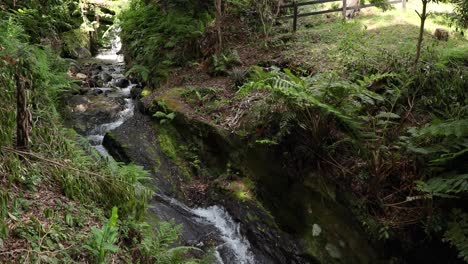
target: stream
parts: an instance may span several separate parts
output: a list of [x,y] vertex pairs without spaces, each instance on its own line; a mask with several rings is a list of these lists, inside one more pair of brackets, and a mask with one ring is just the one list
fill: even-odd
[[[91,78],[95,80],[102,80],[100,87],[89,87],[85,94],[75,95],[74,100],[80,102],[74,107],[80,109],[82,114],[88,115],[83,118],[88,123],[81,133],[85,135],[89,142],[103,157],[107,158],[111,155],[103,145],[105,134],[123,125],[136,114],[135,109],[136,101],[131,97],[131,90],[139,84],[133,84],[124,77],[125,65],[123,56],[118,54],[121,48],[120,38],[116,36],[112,42],[111,47],[100,50],[96,57],[97,65],[91,73]],[[183,224],[182,238],[188,245],[208,249],[214,245],[216,262],[220,264],[251,264],[256,263],[249,241],[241,235],[240,224],[235,222],[222,206],[216,205],[205,208],[191,208],[179,201],[162,193],[156,193],[149,210],[160,219],[168,221],[173,220],[178,224]],[[103,114],[95,108],[102,104],[112,104],[114,111],[105,114],[106,118],[100,118]],[[213,244],[205,244],[205,240],[215,241]]]

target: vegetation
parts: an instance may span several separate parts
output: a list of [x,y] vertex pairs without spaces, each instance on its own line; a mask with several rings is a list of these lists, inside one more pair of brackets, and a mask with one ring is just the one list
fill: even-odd
[[[0,139],[1,211],[0,222],[2,250],[0,258],[2,262],[34,263],[38,262],[61,263],[85,262],[106,263],[119,259],[124,262],[154,263],[163,260],[159,263],[194,263],[185,255],[190,248],[172,248],[179,235],[179,227],[163,222],[155,224],[156,231],[146,223],[146,206],[153,193],[151,187],[147,186],[148,173],[138,166],[121,164],[102,160],[97,153],[74,132],[64,128],[57,111],[60,93],[76,88],[66,73],[71,61],[61,59],[50,46],[35,45],[35,38],[22,28],[24,15],[12,10],[0,13],[0,83],[3,88],[0,98]],[[25,86],[29,123],[29,149],[15,149],[16,108],[15,101],[17,86]],[[34,13],[43,11],[39,8],[28,11]],[[108,223],[105,216],[112,210]],[[48,27],[40,21],[38,27]]]
[[[427,234],[448,242],[458,249],[462,258],[466,256],[463,245],[468,241],[462,236],[466,209],[462,204],[466,196],[466,166],[463,161],[467,158],[466,131],[468,114],[466,93],[467,51],[466,37],[453,33],[446,43],[435,39],[426,32],[441,28],[448,31],[456,20],[459,28],[463,28],[463,2],[454,2],[450,5],[426,1],[422,3],[410,2],[408,7],[423,11],[419,14],[393,9],[375,14],[361,14],[351,21],[343,22],[336,16],[301,18],[303,25],[295,35],[284,32],[291,27],[289,23],[276,22],[278,27],[273,27],[278,1],[225,1],[221,12],[214,5],[206,9],[208,13],[215,14],[216,21],[206,20],[203,33],[192,37],[198,41],[205,41],[211,32],[210,23],[214,23],[216,32],[222,31],[222,38],[211,42],[213,47],[221,41],[223,50],[200,54],[185,61],[198,60],[199,64],[178,65],[172,69],[185,77],[174,85],[170,81],[162,87],[182,89],[179,100],[188,106],[203,120],[208,116],[212,123],[248,136],[251,141],[279,148],[288,144],[299,144],[302,150],[285,159],[289,165],[304,159],[309,164],[293,168],[300,171],[327,169],[326,178],[335,182],[357,197],[360,202],[351,202],[359,219],[374,238],[391,242],[415,225],[422,226]],[[243,44],[258,53],[265,49],[268,54],[281,55],[282,60],[251,59],[243,48],[235,50],[237,44],[229,39],[230,34],[235,35],[235,29],[226,25],[237,20],[249,21]],[[198,80],[196,75],[207,73],[218,80],[215,85],[208,79]],[[244,16],[246,9],[257,14],[250,20]],[[172,53],[159,50],[159,57]],[[125,44],[129,46],[136,42],[126,39]],[[447,16],[431,15],[445,12]],[[154,3],[152,8],[163,8]],[[129,15],[136,10],[128,9]]]
[[[407,7],[422,11],[404,12],[398,8],[362,11],[352,20],[343,20],[339,13],[301,18],[297,32],[290,33],[291,21],[276,19],[286,11],[279,8],[283,1],[223,0],[156,1],[131,0],[117,17],[128,68],[125,76],[141,83],[143,112],[152,116],[157,133],[152,136],[174,172],[184,176],[172,191],[203,205],[215,196],[219,186],[241,205],[272,211],[268,221],[248,212],[250,222],[279,221],[268,225],[291,231],[282,220],[312,213],[310,208],[278,208],[278,197],[271,197],[260,180],[275,181],[294,190],[320,189],[317,185],[336,185],[338,195],[326,190],[334,204],[343,203],[366,231],[371,240],[382,247],[381,257],[396,263],[408,263],[422,256],[414,249],[422,246],[443,254],[446,262],[468,261],[468,163],[468,42],[463,33],[467,26],[467,1],[409,1]],[[81,47],[92,50],[92,44],[105,44],[97,20],[115,12],[95,1],[62,0],[58,1],[6,1],[0,5],[0,85],[5,89],[0,95],[0,212],[0,262],[67,262],[202,263],[204,252],[192,247],[178,247],[181,227],[169,222],[148,222],[147,203],[154,197],[149,174],[140,166],[103,160],[80,135],[63,127],[58,111],[60,96],[66,91],[80,90],[68,75],[79,62],[57,56],[81,57]],[[293,230],[313,228],[304,245],[312,247],[314,238],[327,231],[315,223],[303,223],[301,218]],[[275,157],[268,171],[245,169],[264,158]],[[335,257],[340,255],[336,247],[308,249],[303,252],[323,252],[324,257],[331,248]],[[449,32],[444,42],[430,34],[438,28]],[[177,131],[184,122],[195,124],[181,133]],[[198,139],[204,137],[212,141],[206,146]],[[277,235],[261,228],[262,236]],[[277,179],[276,169],[286,173]],[[305,195],[300,199],[314,199],[315,195]],[[186,146],[177,141],[182,138]]]

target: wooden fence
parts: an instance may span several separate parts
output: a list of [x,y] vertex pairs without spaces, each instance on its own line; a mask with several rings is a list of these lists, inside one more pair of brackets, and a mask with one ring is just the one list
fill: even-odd
[[[394,4],[401,3],[403,8],[406,9],[406,0],[393,0],[386,2],[377,3],[360,5],[354,6],[347,6],[347,0],[318,0],[303,2],[297,2],[297,0],[292,0],[294,1],[290,4],[283,5],[279,7],[282,9],[293,8],[293,15],[279,17],[279,19],[293,19],[293,31],[296,32],[297,28],[298,17],[303,17],[324,14],[338,12],[342,12],[343,18],[346,18],[346,14],[348,10],[356,10],[369,7],[389,5]],[[299,7],[326,3],[330,2],[342,2],[342,6],[343,7],[339,8],[303,13],[299,13]]]

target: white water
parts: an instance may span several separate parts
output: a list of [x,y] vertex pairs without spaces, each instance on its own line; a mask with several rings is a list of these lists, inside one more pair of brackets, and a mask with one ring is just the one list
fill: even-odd
[[160,199],[171,205],[172,208],[191,214],[196,221],[205,225],[210,225],[215,227],[218,231],[223,243],[217,246],[214,254],[217,264],[252,264],[256,263],[254,256],[251,251],[249,241],[240,234],[240,225],[236,223],[225,209],[217,205],[204,208],[196,208],[192,209],[175,199],[162,194],[156,194]]
[[109,49],[103,50],[95,57],[98,59],[111,61],[121,63],[125,60],[124,59],[123,55],[119,54],[118,54],[122,47],[121,39],[119,35],[120,35],[121,29],[117,27],[118,28],[113,28],[107,32],[105,33],[104,37],[112,37],[111,44],[111,48]]
[[[215,255],[216,258],[219,263],[255,264],[255,259],[250,249],[250,242],[240,234],[240,225],[234,222],[231,216],[221,207],[215,205],[207,208],[201,208],[193,209],[192,212],[203,220],[213,225],[221,232],[221,237],[224,243],[218,246]],[[226,254],[222,253],[226,252]]]
[[127,120],[134,115],[134,103],[132,99],[128,98],[131,90],[135,85],[131,84],[125,88],[113,88],[116,80],[124,78],[123,71],[124,67],[123,56],[118,54],[122,46],[120,38],[117,34],[121,31],[117,28],[114,33],[114,37],[111,42],[111,48],[100,50],[100,53],[95,57],[111,64],[103,65],[102,64],[103,72],[109,73],[112,77],[112,80],[104,85],[106,87],[92,88],[95,89],[102,90],[103,92],[112,91],[110,95],[117,97],[123,97],[125,101],[124,109],[117,114],[117,120],[109,123],[101,124],[92,130],[87,137],[94,148],[104,157],[109,156],[109,154],[102,144],[104,137],[107,132],[115,129],[122,125]]

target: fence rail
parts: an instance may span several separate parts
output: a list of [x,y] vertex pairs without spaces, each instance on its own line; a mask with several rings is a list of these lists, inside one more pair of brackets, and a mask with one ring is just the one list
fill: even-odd
[[[283,16],[277,19],[293,19],[293,29],[294,33],[297,29],[298,18],[329,13],[342,12],[343,18],[346,18],[346,12],[350,10],[354,10],[372,7],[388,5],[401,3],[403,9],[406,9],[406,0],[394,0],[386,2],[366,4],[362,5],[352,6],[347,6],[347,0],[318,0],[303,2],[297,2],[297,0],[294,0],[293,3],[280,6],[281,9],[293,8],[293,15]],[[340,8],[330,9],[299,14],[299,7],[326,3],[330,2],[342,2],[342,7]]]

